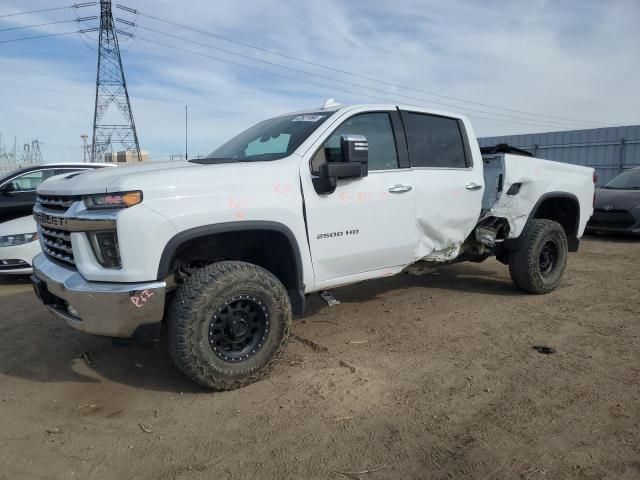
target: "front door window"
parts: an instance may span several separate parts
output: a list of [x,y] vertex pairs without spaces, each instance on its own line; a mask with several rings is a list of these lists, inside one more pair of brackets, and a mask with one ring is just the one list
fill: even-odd
[[313,157],[311,167],[313,173],[317,173],[320,166],[327,161],[340,161],[340,136],[345,135],[364,135],[367,139],[369,148],[368,153],[368,171],[398,169],[398,160],[394,136],[389,116],[387,112],[373,112],[354,116],[347,120],[335,130]]

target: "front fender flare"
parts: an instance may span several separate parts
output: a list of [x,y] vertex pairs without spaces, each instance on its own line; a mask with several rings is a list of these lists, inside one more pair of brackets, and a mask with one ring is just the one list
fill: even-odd
[[164,280],[170,273],[171,263],[180,246],[189,241],[199,238],[221,233],[248,231],[269,231],[281,233],[286,237],[294,254],[293,259],[296,279],[294,287],[288,289],[294,314],[303,316],[305,301],[305,289],[303,279],[303,263],[298,243],[294,234],[286,225],[277,222],[267,221],[242,221],[240,222],[227,222],[200,226],[183,231],[173,236],[165,246],[158,267],[157,279]]

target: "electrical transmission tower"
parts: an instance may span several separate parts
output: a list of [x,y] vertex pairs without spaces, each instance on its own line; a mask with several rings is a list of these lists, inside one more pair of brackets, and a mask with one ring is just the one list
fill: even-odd
[[20,159],[20,162],[22,166],[34,165],[43,163],[42,153],[41,153],[39,141],[37,139],[30,142],[32,143],[24,143],[23,148]]
[[91,162],[104,161],[104,154],[112,151],[112,142],[122,144],[123,150],[134,152],[137,156],[137,162],[141,160],[140,149],[125,79],[118,41],[117,33],[127,34],[116,29],[111,8],[111,0],[100,0],[101,13],[100,20],[98,59],[95,107],[91,153]]

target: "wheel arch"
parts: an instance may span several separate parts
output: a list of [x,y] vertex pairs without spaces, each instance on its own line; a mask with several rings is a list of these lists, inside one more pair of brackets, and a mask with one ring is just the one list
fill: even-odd
[[[578,251],[580,242],[578,236],[580,221],[580,204],[577,196],[571,193],[565,192],[547,192],[540,197],[532,209],[527,220],[524,231],[533,219],[547,219],[556,221],[564,228],[568,242],[568,251],[573,252]],[[521,234],[518,238],[505,240],[505,247],[510,250],[517,250],[522,247],[524,240]]]
[[[302,259],[299,246],[294,233],[285,225],[277,222],[265,221],[244,221],[213,224],[196,227],[181,232],[172,237],[164,247],[158,267],[157,278],[163,280],[175,271],[181,259],[194,259],[203,252],[209,255],[208,260],[212,260],[218,256],[231,255],[228,259],[248,261],[269,270],[282,282],[289,294],[294,314],[301,316],[304,312],[305,301]],[[209,249],[215,245],[215,252]]]

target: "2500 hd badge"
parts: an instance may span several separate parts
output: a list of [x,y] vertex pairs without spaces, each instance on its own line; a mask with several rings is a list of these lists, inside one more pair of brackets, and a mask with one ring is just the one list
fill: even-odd
[[340,237],[344,235],[356,235],[360,234],[358,229],[353,229],[351,230],[342,231],[327,233],[319,234],[317,235],[317,239],[322,239]]

